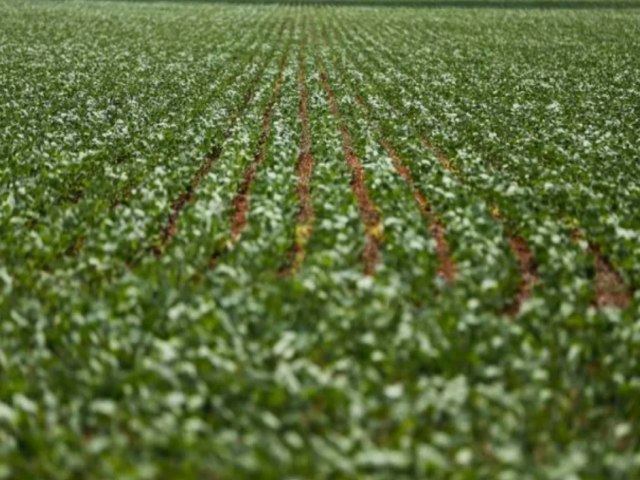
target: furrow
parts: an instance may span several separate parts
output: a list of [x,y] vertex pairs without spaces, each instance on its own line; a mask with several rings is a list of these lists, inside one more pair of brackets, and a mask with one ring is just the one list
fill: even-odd
[[178,221],[182,211],[194,200],[194,193],[202,181],[210,171],[214,163],[219,159],[223,148],[216,146],[205,156],[205,160],[199,168],[194,174],[187,189],[176,199],[172,205],[170,214],[165,225],[162,230],[159,243],[154,248],[154,253],[159,256],[163,254],[167,246],[177,233]]
[[505,313],[511,316],[515,316],[519,313],[524,302],[530,298],[534,287],[539,281],[536,262],[532,252],[525,239],[520,236],[512,234],[508,234],[508,243],[517,261],[520,279],[517,292],[509,305],[505,308]]
[[299,204],[299,210],[297,216],[293,242],[287,254],[287,262],[280,272],[282,276],[290,276],[296,273],[303,263],[306,251],[306,245],[312,232],[314,217],[314,211],[311,199],[311,178],[313,173],[314,163],[312,152],[311,136],[308,113],[308,90],[306,84],[306,75],[303,54],[301,53],[299,59],[298,81],[299,87],[299,117],[301,129],[300,151],[296,166],[297,180],[297,186],[296,191]]
[[[201,164],[191,178],[187,187],[172,203],[165,223],[161,228],[156,240],[142,252],[137,253],[127,260],[127,265],[131,268],[141,260],[145,253],[151,251],[157,256],[161,256],[178,231],[178,222],[184,209],[195,199],[195,191],[203,179],[207,175],[222,153],[222,144],[230,136],[232,128],[240,115],[247,107],[254,95],[257,87],[266,67],[273,56],[271,52],[250,83],[247,91],[239,104],[240,108],[234,108],[225,122],[226,128],[222,134],[222,141],[212,147],[204,156]],[[132,198],[136,189],[147,177],[140,179],[129,179],[122,187],[118,188],[109,201],[109,209],[117,216],[117,208]],[[77,235],[71,241],[65,250],[65,255],[77,255],[84,247],[84,240],[83,235]],[[242,68],[234,68],[217,87],[218,92],[225,86],[237,81],[237,75],[242,72]],[[257,48],[251,55],[247,65],[251,64],[259,53]],[[286,23],[282,23],[277,35],[281,35]]]
[[250,190],[255,178],[257,170],[264,161],[266,154],[266,148],[271,130],[271,124],[273,109],[279,97],[282,84],[284,69],[288,56],[288,49],[282,56],[279,63],[278,72],[274,85],[271,97],[262,117],[261,131],[256,152],[252,161],[245,171],[236,195],[232,202],[233,213],[231,218],[230,237],[223,248],[214,252],[209,259],[209,268],[215,268],[221,257],[225,255],[238,241],[247,223],[247,217],[250,205]]
[[[120,187],[112,197],[109,203],[111,209],[115,209],[124,202],[129,200],[133,194],[134,189],[137,187],[137,182],[129,179],[125,184]],[[233,68],[226,76],[225,74],[223,80],[218,87],[218,90],[222,90],[232,84],[237,80],[237,76],[242,72],[242,68]],[[252,53],[249,63],[253,62],[258,53],[258,49]],[[278,35],[280,35],[284,27],[280,27]],[[180,108],[176,105],[171,105],[171,108]],[[240,40],[241,43],[245,41],[244,38]],[[204,161],[206,162],[206,158],[210,155],[207,154]]]
[[600,245],[590,240],[586,239],[584,233],[578,229],[573,229],[571,233],[572,238],[576,241],[586,241],[587,246],[587,250],[592,257],[595,271],[594,280],[594,288],[592,302],[597,308],[605,308],[610,307],[622,309],[626,308],[629,304],[631,300],[631,291],[625,283],[621,275],[615,268],[607,256],[603,254]]
[[194,193],[202,181],[207,175],[216,161],[220,158],[223,150],[223,144],[230,136],[234,126],[253,98],[257,87],[269,62],[267,59],[262,65],[255,77],[253,78],[249,88],[242,99],[240,105],[232,114],[223,133],[221,143],[213,147],[211,151],[207,153],[203,162],[199,169],[195,172],[186,190],[179,195],[172,205],[170,214],[165,225],[162,229],[159,242],[153,249],[156,255],[160,255],[165,251],[166,247],[177,233],[178,222],[182,212],[194,199]]
[[613,266],[610,261],[601,251],[600,247],[592,242],[589,242],[589,252],[594,256],[595,270],[595,278],[594,282],[595,292],[594,299],[595,303],[599,308],[612,307],[623,309],[627,307],[631,300],[631,294],[619,272]]
[[391,159],[394,167],[400,176],[404,179],[411,189],[414,198],[422,215],[429,221],[430,227],[430,231],[436,242],[436,249],[438,260],[438,275],[448,283],[454,282],[456,274],[456,265],[450,254],[450,248],[445,235],[445,227],[434,212],[424,194],[417,189],[415,182],[411,173],[407,166],[403,163],[398,153],[387,139],[383,138],[381,143],[387,154]]
[[452,174],[459,178],[461,177],[458,171],[442,149],[432,143],[430,139],[424,137],[420,139],[424,147],[430,151],[438,161],[442,168]]
[[593,293],[592,302],[595,307],[600,308],[616,308],[623,309],[627,307],[631,301],[631,292],[620,274],[611,263],[598,244],[586,238],[583,231],[578,228],[571,229],[571,238],[577,242],[585,242],[587,251],[593,259],[594,274],[593,283]]
[[[592,239],[587,239],[587,249],[593,258],[595,270],[593,303],[597,308],[611,307],[623,309],[629,305],[632,295],[630,288],[626,285],[621,275],[615,268],[611,262],[601,251],[600,247]],[[529,298],[534,287],[540,280],[537,271],[537,264],[532,252],[523,237],[515,235],[507,230],[507,239],[511,249],[518,263],[520,278],[518,290],[512,304],[507,307],[506,311],[513,315],[517,315],[523,302]],[[424,146],[430,149],[442,167],[457,177],[460,181],[464,182],[463,175],[456,168],[443,151],[431,143],[428,138],[423,138],[422,142]],[[586,239],[582,232],[574,231],[573,238]],[[497,207],[491,206],[492,215],[498,220],[502,221],[493,212],[497,211]],[[380,58],[374,59],[382,69]]]
[[[524,302],[530,298],[534,287],[539,281],[539,277],[537,271],[537,264],[533,254],[526,240],[522,237],[509,231],[499,214],[498,206],[492,205],[489,208],[491,216],[505,227],[506,234],[508,243],[512,253],[517,262],[519,277],[519,281],[517,291],[509,304],[505,307],[505,313],[511,316],[517,316]],[[457,170],[446,154],[426,137],[422,137],[421,142],[435,157],[443,168],[462,183],[464,183],[462,176]]]
[[[523,302],[530,297],[534,286],[539,280],[536,263],[532,253],[525,240],[521,237],[513,234],[505,228],[507,242],[517,263],[519,274],[519,282],[516,294],[504,310],[509,314],[514,316],[518,314]],[[422,146],[432,153],[442,168],[449,173],[462,184],[466,184],[463,177],[442,149],[432,143],[428,137],[422,135],[420,139]],[[437,219],[432,224],[432,233],[436,239],[438,255],[440,263],[440,274],[445,278],[441,270],[447,266],[443,261],[446,251],[443,247],[445,240],[444,229]],[[499,216],[494,214],[498,209],[492,206],[488,209],[495,220],[504,225]],[[406,172],[398,172],[406,178],[406,174],[410,172],[405,168]],[[454,269],[450,274],[456,274]],[[395,159],[393,165],[397,165]]]
[[363,254],[363,259],[365,266],[365,275],[373,275],[380,256],[380,248],[382,244],[382,225],[381,216],[378,209],[371,199],[365,184],[365,176],[363,167],[353,148],[353,143],[349,132],[343,123],[335,93],[332,89],[325,71],[322,69],[320,73],[321,82],[327,96],[331,112],[337,122],[342,140],[342,150],[352,175],[351,187],[358,203],[362,220],[365,225],[367,239]]
[[[454,282],[456,274],[456,266],[450,254],[450,248],[445,235],[445,228],[438,216],[433,211],[425,195],[416,187],[416,183],[411,172],[402,160],[399,154],[390,141],[379,132],[381,137],[379,142],[391,160],[394,168],[398,174],[407,184],[411,190],[414,199],[422,216],[428,220],[430,231],[436,242],[436,252],[438,259],[438,275],[448,283]],[[364,100],[360,95],[356,95],[355,99],[362,112],[369,117],[370,112]]]

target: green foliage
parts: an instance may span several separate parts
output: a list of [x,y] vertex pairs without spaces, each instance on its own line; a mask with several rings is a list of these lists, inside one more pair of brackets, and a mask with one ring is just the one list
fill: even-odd
[[[105,479],[273,478],[624,479],[640,477],[640,216],[640,81],[640,9],[403,8],[287,5],[6,0],[0,8],[0,478]],[[624,309],[596,306],[598,260],[593,244],[624,280],[630,298]],[[311,179],[312,226],[299,225],[298,164],[303,120],[308,122],[314,164]],[[536,262],[538,281],[516,315],[508,313],[523,275],[508,240],[515,234],[524,239]],[[439,249],[430,218],[416,206],[418,191],[442,224],[457,274],[450,284],[439,277]],[[353,172],[345,159],[344,131],[364,172],[363,185],[382,220],[373,227],[364,223]],[[237,239],[232,234],[239,190],[253,164],[257,167],[248,189],[247,222]],[[370,237],[381,240],[374,276],[364,276],[363,256]],[[304,252],[295,275],[283,275],[293,244],[303,238]],[[412,186],[399,173],[384,142],[391,144],[413,179]],[[307,118],[300,116],[302,66],[308,93]],[[340,116],[334,115],[325,83],[330,85]],[[271,114],[270,135],[263,136],[264,113]]]

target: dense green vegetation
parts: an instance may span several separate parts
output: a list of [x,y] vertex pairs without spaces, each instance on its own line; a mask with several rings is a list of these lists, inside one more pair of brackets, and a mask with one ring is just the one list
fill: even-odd
[[271,478],[628,479],[640,477],[640,3],[627,2],[338,1],[318,5],[3,0],[0,4],[0,478],[58,479]]

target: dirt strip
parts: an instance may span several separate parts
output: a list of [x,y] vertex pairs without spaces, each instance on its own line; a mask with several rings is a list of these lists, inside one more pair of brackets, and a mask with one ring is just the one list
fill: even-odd
[[536,262],[530,249],[526,241],[518,235],[508,234],[507,238],[511,249],[518,263],[520,280],[517,292],[511,303],[506,308],[504,312],[511,316],[515,316],[519,313],[523,303],[531,297],[533,287],[538,283],[539,279]]
[[286,264],[280,271],[281,276],[290,276],[296,273],[303,263],[306,251],[306,244],[312,233],[314,214],[313,205],[311,199],[311,181],[314,165],[314,160],[311,150],[311,134],[308,115],[308,90],[306,84],[306,75],[304,61],[301,53],[299,60],[298,80],[299,88],[299,117],[301,129],[300,151],[296,167],[296,172],[298,181],[296,190],[300,207],[298,212],[293,243],[288,251]]
[[598,244],[586,238],[583,231],[574,227],[571,231],[571,238],[575,241],[586,240],[587,244],[587,250],[593,258],[593,265],[595,269],[595,273],[593,281],[594,286],[593,299],[593,305],[599,308],[611,307],[623,309],[627,307],[631,301],[631,292],[620,274],[611,263]]
[[380,249],[382,242],[382,224],[380,212],[369,196],[365,183],[365,174],[361,163],[354,151],[350,133],[344,126],[335,94],[330,85],[326,72],[322,70],[320,74],[321,83],[327,95],[331,112],[337,122],[342,139],[342,149],[352,175],[351,186],[358,203],[362,220],[365,225],[367,239],[363,255],[365,267],[365,275],[373,275],[380,256]]
[[270,98],[262,117],[261,132],[256,152],[251,162],[245,171],[241,182],[235,197],[232,202],[233,211],[231,219],[230,237],[226,244],[220,249],[215,251],[211,256],[208,263],[210,268],[215,268],[221,257],[227,253],[239,239],[242,232],[247,224],[247,220],[250,204],[250,189],[254,181],[258,169],[265,159],[267,143],[270,135],[273,112],[274,107],[280,95],[282,84],[284,69],[288,56],[288,49],[280,59],[278,73],[274,83],[273,90]]
[[[520,282],[517,294],[513,302],[508,307],[510,313],[516,315],[519,311],[523,302],[529,298],[534,285],[538,280],[536,265],[533,256],[524,239],[507,233],[509,244],[518,262],[520,277]],[[434,155],[442,167],[460,181],[464,182],[460,173],[444,152],[437,146],[432,143],[426,136],[420,140],[424,147]],[[437,222],[431,222],[436,229],[432,231],[437,243],[445,245],[444,228],[437,228]],[[444,258],[446,250],[442,247],[438,247],[438,254],[441,263],[439,275],[444,276],[447,272],[447,267]],[[453,271],[447,274],[453,275],[455,271]],[[421,204],[417,197],[416,201]]]
[[[607,257],[602,252],[600,246],[592,241],[587,240],[587,250],[593,257],[595,270],[593,304],[599,308],[612,307],[622,309],[626,308],[630,303],[632,295],[630,290],[619,273],[615,268]],[[576,241],[585,240],[585,235],[580,229],[573,229],[571,233],[572,238]]]
[[460,175],[454,167],[452,163],[446,155],[440,148],[436,146],[428,139],[423,137],[421,138],[421,142],[425,148],[432,152],[443,168],[449,172],[457,176]]
[[631,293],[625,284],[621,275],[615,269],[608,258],[602,253],[599,246],[589,241],[589,252],[594,256],[595,262],[595,303],[599,308],[608,307],[615,307],[621,309],[627,308],[631,300]]
[[[430,231],[436,242],[436,252],[438,259],[438,275],[448,283],[454,282],[456,273],[456,267],[450,253],[450,249],[445,236],[445,229],[442,223],[432,209],[424,194],[417,189],[412,174],[408,168],[402,161],[399,155],[391,143],[385,138],[381,138],[380,143],[390,158],[396,171],[404,181],[408,184],[412,191],[413,196],[423,217],[429,221],[430,227]],[[368,115],[368,109],[364,101],[361,96],[356,95],[356,102],[364,113]]]
[[438,275],[448,283],[454,282],[456,274],[456,266],[451,256],[449,246],[445,236],[445,229],[438,217],[433,211],[425,196],[417,189],[412,175],[409,169],[403,163],[399,155],[387,139],[382,139],[381,144],[390,158],[398,174],[402,177],[412,190],[413,196],[417,204],[422,215],[429,221],[430,227],[430,231],[436,242],[436,251],[439,265],[438,270]]
[[166,247],[177,233],[178,221],[182,212],[188,204],[194,200],[195,195],[194,193],[202,181],[207,175],[216,161],[219,160],[223,150],[221,145],[231,136],[234,126],[243,112],[245,111],[254,96],[260,80],[269,62],[267,61],[261,67],[253,79],[239,106],[230,117],[222,136],[222,140],[220,146],[214,146],[210,152],[206,155],[203,163],[194,174],[188,186],[173,203],[171,209],[168,219],[162,230],[158,244],[153,247],[154,253],[158,256],[162,255],[165,251]]
[[[505,313],[513,317],[517,316],[524,302],[530,298],[534,287],[539,281],[539,277],[537,271],[537,265],[534,256],[525,239],[518,235],[511,233],[505,228],[508,244],[518,264],[519,279],[518,289],[510,303],[505,307]],[[421,141],[424,147],[428,149],[436,158],[444,170],[448,172],[459,180],[463,182],[459,173],[445,153],[428,139],[423,137]],[[504,224],[499,214],[497,206],[490,206],[489,210],[493,218],[498,222]]]
[[220,157],[222,150],[220,147],[214,147],[205,157],[204,162],[194,174],[187,189],[176,199],[172,205],[170,214],[161,234],[159,244],[154,247],[154,253],[159,256],[164,252],[166,246],[176,234],[178,221],[181,213],[187,205],[193,201],[194,197],[194,193],[211,169],[213,165]]

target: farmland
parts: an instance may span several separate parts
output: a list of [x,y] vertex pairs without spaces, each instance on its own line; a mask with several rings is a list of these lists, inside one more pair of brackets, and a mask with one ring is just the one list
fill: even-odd
[[66,479],[263,478],[631,479],[640,477],[640,24],[640,2],[598,1],[349,0],[306,4],[0,0],[0,478]]

